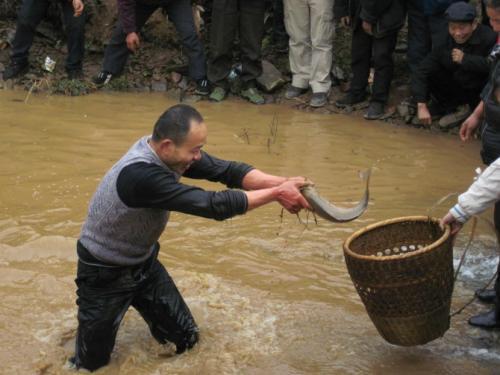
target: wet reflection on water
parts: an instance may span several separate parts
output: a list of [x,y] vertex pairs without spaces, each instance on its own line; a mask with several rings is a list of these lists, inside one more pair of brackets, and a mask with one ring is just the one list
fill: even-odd
[[[444,338],[419,348],[400,348],[384,343],[371,323],[348,277],[341,249],[342,241],[352,232],[371,223],[396,216],[424,214],[441,196],[465,189],[472,180],[474,168],[480,165],[478,144],[461,145],[456,137],[345,117],[308,114],[277,106],[256,106],[230,101],[220,104],[196,103],[209,127],[208,151],[223,158],[242,160],[271,173],[308,176],[324,196],[344,206],[359,199],[364,189],[357,172],[373,165],[370,206],[366,214],[353,223],[333,224],[301,215],[307,227],[290,214],[280,218],[281,208],[274,204],[222,223],[174,213],[161,240],[161,259],[175,279],[202,330],[201,344],[183,356],[172,356],[169,349],[157,345],[139,315],[130,309],[120,330],[111,365],[99,372],[109,374],[193,374],[246,373],[250,374],[469,373],[493,373],[499,364],[498,333],[483,332],[466,325],[467,316],[485,307],[476,304],[452,320],[452,326]],[[14,99],[24,99],[25,92],[0,92],[1,161],[0,186],[0,360],[4,373],[65,373],[64,361],[71,354],[76,323],[75,290],[75,241],[85,217],[88,201],[104,173],[138,137],[148,133],[161,112],[174,103],[159,95],[99,94],[81,98],[31,97],[28,105]],[[483,225],[455,292],[454,307],[460,307],[480,284],[489,278],[496,265],[492,237],[487,227]],[[278,121],[276,137],[271,134],[270,128],[274,115]],[[440,217],[453,199],[434,211]],[[215,184],[195,181],[206,188],[222,188]],[[457,259],[466,234],[458,241]]]

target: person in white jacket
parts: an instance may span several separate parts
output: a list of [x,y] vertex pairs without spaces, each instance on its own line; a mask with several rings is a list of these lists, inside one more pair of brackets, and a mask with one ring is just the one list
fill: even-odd
[[[477,180],[471,185],[467,191],[458,197],[458,201],[441,220],[442,225],[450,224],[452,235],[456,235],[467,221],[473,216],[482,212],[500,200],[500,158],[498,158],[478,176]],[[469,324],[483,328],[500,328],[500,282],[498,277],[495,283],[495,291],[496,297],[490,302],[494,302],[495,306],[492,310],[474,316],[469,319]]]

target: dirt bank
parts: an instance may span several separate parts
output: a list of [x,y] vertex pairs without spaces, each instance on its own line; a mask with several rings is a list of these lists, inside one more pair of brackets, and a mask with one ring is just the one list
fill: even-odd
[[[50,6],[47,17],[37,30],[37,34],[30,56],[31,67],[29,73],[19,79],[4,81],[0,80],[0,89],[10,89],[77,96],[92,93],[98,89],[90,80],[100,69],[104,49],[116,20],[116,9],[115,0],[94,0],[86,3],[88,12],[88,23],[86,29],[86,55],[84,65],[85,79],[69,81],[65,78],[64,61],[66,54],[64,27],[61,21],[57,2]],[[120,77],[113,80],[104,90],[142,92],[164,92],[173,99],[194,101],[205,100],[193,94],[194,84],[183,77],[186,71],[187,60],[181,49],[174,27],[162,11],[157,11],[148,22],[142,32],[142,44],[140,50],[130,58],[125,73]],[[307,105],[310,94],[291,101],[284,99],[284,85],[265,95],[267,103],[280,103],[305,111],[329,114],[346,113],[361,117],[369,103],[364,103],[357,107],[340,110],[334,105],[335,100],[348,89],[350,50],[350,32],[338,30],[334,41],[335,52],[334,71],[336,78],[329,99],[329,105],[315,110]],[[406,33],[404,29],[400,34],[400,39],[395,56],[396,72],[393,82],[391,98],[384,121],[401,125],[409,122],[409,116],[403,117],[397,110],[397,105],[409,96],[408,81],[408,73],[405,53]],[[12,2],[0,1],[0,72],[9,63],[10,45],[15,29],[15,7],[21,2],[17,0]],[[273,13],[271,9],[266,13],[266,33],[263,42],[263,51],[264,59],[270,62],[282,73],[284,82],[291,81],[287,52],[279,52],[272,38]],[[210,20],[210,8],[200,13],[202,19],[200,32],[209,54],[208,31]],[[47,55],[57,62],[55,72],[48,73],[43,70],[42,65]],[[442,131],[437,127],[431,127],[430,131]]]

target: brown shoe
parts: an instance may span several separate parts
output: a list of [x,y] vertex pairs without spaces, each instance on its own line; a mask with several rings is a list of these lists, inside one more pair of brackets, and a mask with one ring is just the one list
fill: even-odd
[[466,106],[461,106],[454,112],[446,115],[441,118],[438,123],[441,129],[446,130],[453,128],[460,125],[471,113],[468,105],[464,105]]

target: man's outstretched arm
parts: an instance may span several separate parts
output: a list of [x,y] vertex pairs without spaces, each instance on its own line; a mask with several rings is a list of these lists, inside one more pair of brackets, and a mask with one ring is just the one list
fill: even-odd
[[287,181],[286,177],[277,176],[268,174],[261,171],[257,169],[253,169],[248,172],[243,178],[242,183],[242,188],[249,191],[268,188],[274,187],[278,186]]
[[295,180],[304,181],[303,177],[285,177],[277,176],[265,173],[245,163],[232,161],[222,160],[202,151],[202,156],[200,160],[192,165],[184,174],[185,177],[196,179],[206,179],[215,182],[220,182],[231,188],[241,188],[248,191],[269,188],[278,186],[288,180]]
[[223,220],[238,215],[243,214],[248,211],[274,201],[278,202],[290,212],[295,213],[304,208],[310,208],[298,189],[306,182],[293,180],[286,181],[278,186],[246,192],[238,190],[226,190],[218,192],[206,191],[200,188],[179,183],[173,173],[169,173],[156,164],[137,162],[126,167],[121,171],[117,181],[117,192],[123,203],[130,207],[141,208],[156,208],[181,212],[198,216]]
[[[246,191],[248,205],[247,210],[253,209],[274,201],[279,202],[285,209],[291,213],[297,213],[302,209],[310,209],[309,205],[303,196],[300,191],[301,187],[308,184],[305,179],[297,178],[289,180],[285,179],[279,185],[272,187],[256,189],[250,191]],[[282,178],[275,176],[267,175],[257,170],[253,170],[251,173],[255,171],[272,178],[265,180],[263,175],[263,180],[259,181],[252,181],[255,185],[252,186],[261,186],[265,184],[272,184],[276,183],[273,177]],[[257,177],[259,173],[255,173],[255,176],[250,178]]]

